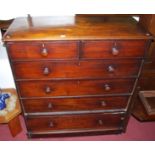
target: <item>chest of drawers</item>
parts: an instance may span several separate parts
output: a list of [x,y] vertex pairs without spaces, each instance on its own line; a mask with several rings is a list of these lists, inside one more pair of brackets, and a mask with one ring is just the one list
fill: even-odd
[[57,18],[49,17],[45,20],[46,17],[35,17],[31,19],[21,18],[17,18],[13,23],[5,35],[3,39],[5,41],[17,88],[29,137],[52,136],[83,135],[113,133],[120,133],[125,131],[130,114],[132,105],[131,103],[137,82],[140,75],[150,41],[150,35],[142,28],[130,17],[92,17],[76,16],[72,22],[67,23],[67,18],[62,21],[60,25],[54,24]]

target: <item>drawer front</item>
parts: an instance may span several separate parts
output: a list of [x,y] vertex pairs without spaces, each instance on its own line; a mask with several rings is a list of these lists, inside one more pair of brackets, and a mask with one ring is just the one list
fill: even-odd
[[85,98],[80,98],[58,99],[49,99],[51,98],[45,99],[26,99],[22,100],[24,107],[26,113],[41,112],[51,112],[66,111],[70,111],[89,110],[110,110],[121,109],[121,110],[125,109],[127,105],[128,98],[127,96],[125,97],[111,97]]
[[82,57],[85,58],[94,58],[101,59],[110,58],[133,57],[143,57],[145,52],[145,49],[147,41],[146,40],[128,41],[130,40],[124,41],[124,40],[122,41],[84,41],[82,45]]
[[103,78],[118,77],[122,77],[135,76],[139,73],[138,72],[141,62],[141,60],[120,60],[112,61],[108,60],[106,61],[70,61],[54,62],[50,61],[38,62],[39,61],[33,62],[15,62],[13,63],[14,73],[16,79],[32,79],[51,78],[100,78],[105,77]]
[[71,96],[90,95],[101,95],[117,93],[131,93],[135,79],[117,79],[113,80],[89,80],[63,81],[19,81],[17,82],[19,90],[20,90],[21,97],[42,97],[61,96]]
[[29,59],[66,59],[77,58],[77,53],[78,53],[77,49],[78,47],[78,43],[74,41],[60,41],[56,42],[40,43],[20,43],[8,44],[8,48],[9,54],[12,60]]
[[33,117],[27,118],[27,127],[30,132],[39,132],[52,131],[60,130],[58,131],[65,130],[69,131],[72,130],[86,130],[99,129],[104,130],[113,129],[117,129],[121,127],[121,119],[124,117],[120,117],[123,115],[117,114],[89,114],[87,115],[69,115],[55,116],[51,116]]

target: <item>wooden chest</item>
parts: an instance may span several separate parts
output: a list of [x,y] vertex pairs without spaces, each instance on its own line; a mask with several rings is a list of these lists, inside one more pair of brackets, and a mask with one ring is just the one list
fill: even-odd
[[24,115],[29,137],[52,136],[83,135],[89,135],[111,133],[120,133],[125,131],[132,106],[131,102],[141,71],[150,40],[150,34],[145,31],[132,17],[87,17],[82,15],[73,17],[47,17],[19,18],[15,19],[12,25],[4,36],[3,40],[5,41],[16,84]]

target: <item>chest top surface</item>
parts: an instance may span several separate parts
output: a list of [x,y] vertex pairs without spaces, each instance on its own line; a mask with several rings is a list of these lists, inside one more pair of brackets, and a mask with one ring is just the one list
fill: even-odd
[[100,16],[85,16],[75,15],[77,16],[55,17],[31,17],[27,18],[27,17],[16,18],[11,25],[6,33],[3,38],[3,41],[25,41],[48,40],[78,40],[82,39],[86,40],[95,39],[148,39],[147,32],[140,26],[138,22],[131,17],[118,17],[106,16],[108,17]]

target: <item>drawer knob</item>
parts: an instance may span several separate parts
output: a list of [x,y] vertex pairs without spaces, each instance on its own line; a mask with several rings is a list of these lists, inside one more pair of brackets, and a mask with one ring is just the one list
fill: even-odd
[[12,37],[10,35],[6,35],[6,38],[9,39]]
[[109,67],[108,65],[108,71],[110,72],[114,72],[115,71],[114,67],[110,65]]
[[109,85],[108,84],[104,84],[106,85],[104,86],[106,91],[109,91],[111,89]]
[[50,109],[54,108],[53,107],[52,103],[48,103],[48,108]]
[[106,102],[105,101],[101,101],[101,106],[104,106],[102,107],[106,106]]
[[101,125],[103,125],[103,121],[102,120],[98,120],[98,124]]
[[45,91],[47,94],[51,92],[51,89],[48,85],[45,89]]
[[119,50],[115,47],[113,47],[112,50],[112,54],[115,56],[119,54]]
[[41,52],[41,55],[46,57],[48,54],[48,52],[46,48],[43,48]]
[[121,117],[121,120],[124,120],[125,118],[126,117]]
[[49,125],[49,127],[54,127],[54,126],[53,122],[50,122]]
[[45,75],[47,75],[51,72],[50,71],[48,67],[45,67],[43,71],[44,76]]

